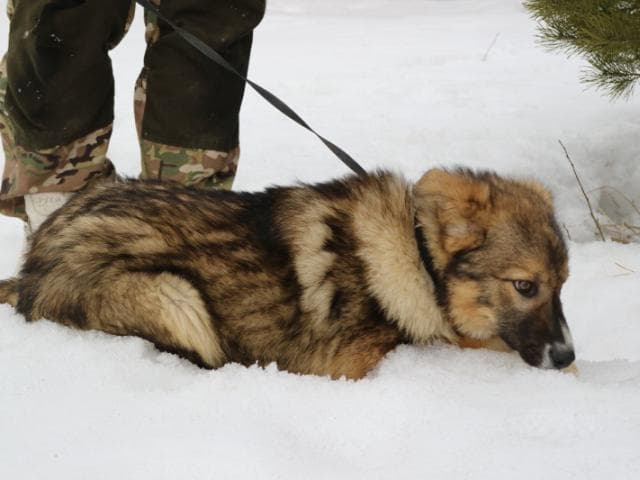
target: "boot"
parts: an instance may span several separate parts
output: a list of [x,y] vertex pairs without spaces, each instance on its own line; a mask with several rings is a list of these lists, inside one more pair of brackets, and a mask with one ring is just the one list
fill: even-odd
[[28,237],[38,229],[43,222],[55,211],[65,204],[72,195],[72,193],[62,192],[53,192],[51,193],[43,193],[27,194],[24,196],[25,202],[25,208],[28,219],[27,228]]

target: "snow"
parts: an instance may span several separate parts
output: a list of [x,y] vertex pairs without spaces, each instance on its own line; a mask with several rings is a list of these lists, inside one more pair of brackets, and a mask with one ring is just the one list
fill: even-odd
[[[325,136],[345,148],[367,168],[387,167],[414,178],[430,166],[463,164],[515,175],[538,177],[554,191],[560,219],[571,234],[571,275],[562,296],[576,348],[578,375],[532,369],[514,355],[441,346],[397,348],[367,379],[357,382],[288,374],[274,369],[229,365],[217,371],[204,371],[137,338],[117,338],[97,332],[78,332],[44,321],[28,325],[7,306],[0,307],[0,478],[22,479],[247,478],[523,478],[640,479],[640,244],[597,243],[590,217],[558,140],[566,144],[588,191],[610,184],[638,203],[640,188],[639,98],[615,103],[578,83],[583,62],[543,51],[534,41],[535,27],[517,0],[269,0],[267,16],[255,36],[250,76],[286,100]],[[348,172],[314,137],[282,117],[249,91],[242,112],[242,157],[237,189],[260,189],[268,185],[328,179]],[[137,175],[139,168],[132,114],[132,88],[144,52],[140,11],[131,32],[113,54],[117,82],[116,125],[110,155],[122,173]],[[21,222],[4,218],[0,220],[0,278],[15,273],[22,245]],[[6,48],[7,21],[0,23],[1,49]]]

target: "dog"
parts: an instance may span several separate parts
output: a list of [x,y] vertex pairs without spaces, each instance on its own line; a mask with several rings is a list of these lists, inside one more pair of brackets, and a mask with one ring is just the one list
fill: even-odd
[[254,193],[208,190],[154,181],[131,181],[102,185],[77,194],[34,233],[19,276],[0,282],[0,301],[11,304],[29,321],[45,318],[73,327],[146,338],[161,350],[176,353],[202,367],[217,368],[229,362],[264,365],[275,362],[279,368],[292,372],[358,379],[363,377],[400,343],[425,344],[438,340],[468,347],[505,346],[518,352],[525,362],[535,367],[560,369],[569,366],[575,358],[571,337],[562,309],[559,293],[568,275],[568,250],[556,222],[550,193],[536,181],[508,179],[486,171],[432,169],[413,184],[396,174],[382,171],[317,184],[277,187]]

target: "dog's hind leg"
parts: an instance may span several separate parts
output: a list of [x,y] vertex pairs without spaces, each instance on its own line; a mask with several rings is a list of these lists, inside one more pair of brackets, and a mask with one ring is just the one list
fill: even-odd
[[142,273],[127,273],[114,278],[88,298],[85,297],[86,328],[96,329],[119,335],[136,335],[151,341],[160,349],[181,355],[201,366],[211,368],[218,367],[225,363],[225,356],[210,316],[199,293],[187,280],[170,273],[162,273],[153,275]]

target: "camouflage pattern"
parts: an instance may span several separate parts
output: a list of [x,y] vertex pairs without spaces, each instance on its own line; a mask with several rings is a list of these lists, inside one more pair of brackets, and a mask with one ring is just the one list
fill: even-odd
[[[157,20],[157,16],[152,12],[148,10],[145,10],[144,18],[145,22],[145,39],[148,46],[152,45],[157,42],[160,36],[160,31]],[[150,0],[155,6],[160,7],[160,0]]]
[[176,181],[185,185],[194,185],[215,188],[231,189],[233,184],[239,161],[239,146],[228,152],[166,145],[142,138],[142,120],[144,113],[146,100],[147,70],[143,69],[136,83],[134,95],[134,108],[136,128],[140,140],[141,156],[141,178],[152,178]]
[[134,92],[134,116],[137,134],[140,140],[142,137],[142,121],[144,114],[147,95],[147,70],[145,66],[142,70],[136,81]]
[[[80,138],[69,141],[67,137],[60,145],[44,148],[36,148],[27,141],[16,142],[17,134],[5,107],[5,96],[7,89],[6,65],[4,59],[0,69],[0,132],[5,154],[5,161],[0,192],[0,213],[26,219],[23,196],[28,193],[77,191],[81,189],[94,179],[115,177],[114,167],[106,156],[112,128],[110,124]],[[163,138],[151,140],[144,136],[141,128],[147,102],[147,81],[148,71],[145,66],[136,83],[134,101],[136,125],[141,151],[141,177],[173,180],[185,184],[227,189],[231,188],[238,165],[239,151],[237,144],[237,130],[231,129],[231,136],[222,140],[224,145],[221,149],[199,148],[203,145],[217,147],[220,137],[208,137],[211,125],[199,124],[198,116],[188,110],[182,114],[204,128],[206,135],[195,146],[187,141],[167,141]],[[160,29],[155,15],[147,10],[144,17],[146,26],[145,37],[148,47],[152,47],[160,38]],[[108,48],[114,47],[126,33],[133,19],[136,3],[132,0],[122,33],[109,38]],[[246,69],[250,45],[250,39],[245,38],[237,60]],[[256,0],[253,8],[255,26],[264,12],[264,1]],[[14,16],[16,0],[7,0],[7,13],[10,19]],[[234,26],[236,17],[227,17],[225,25]],[[218,15],[215,4],[211,4],[213,18]],[[233,98],[232,103],[241,101],[241,93],[238,99]],[[152,0],[155,5],[160,6],[160,0]],[[238,33],[248,25],[238,27]],[[226,101],[234,95],[225,95]]]
[[[6,118],[5,97],[7,87],[6,64],[6,55],[0,63],[0,134],[5,152],[5,173],[8,169],[8,159],[10,155],[10,150],[12,143],[12,135],[9,129],[9,125]],[[5,189],[4,174],[0,189],[0,213],[11,216],[17,217],[26,220],[26,214],[24,206],[24,202],[22,198],[5,198],[2,193]],[[7,7],[7,13],[12,16],[13,10],[13,5],[11,0],[8,0]]]
[[[111,125],[98,130],[69,144],[46,149],[30,151],[16,144],[4,113],[0,111],[0,130],[5,156],[5,164],[0,191],[0,213],[25,219],[24,202],[23,196],[28,193],[59,192],[75,191],[83,188],[94,179],[103,178],[113,178],[116,170],[106,156],[107,148],[112,129]],[[0,80],[0,89],[5,81]]]
[[0,213],[25,219],[23,194],[31,193],[73,191],[80,189],[94,178],[102,176],[111,177],[114,173],[113,166],[106,157],[107,146],[112,130],[111,125],[91,133],[67,145],[32,151],[16,144],[11,128],[11,124],[6,114],[4,100],[7,86],[6,63],[4,57],[0,65],[0,133],[5,155],[5,164],[0,191]]
[[[195,185],[213,188],[231,189],[233,184],[238,165],[240,148],[236,147],[229,152],[167,145],[142,138],[142,126],[147,96],[147,77],[148,71],[145,66],[141,72],[136,82],[134,94],[134,104],[135,122],[141,149],[141,178],[151,178],[176,181],[185,185]],[[160,31],[157,20],[157,16],[152,12],[147,10],[144,17],[145,23],[145,39],[149,47],[155,44],[160,37]],[[156,6],[160,7],[160,0],[151,0]]]
[[[115,173],[113,166],[106,156],[107,148],[112,129],[111,125],[95,131],[66,145],[56,146],[46,149],[30,150],[16,144],[4,103],[7,86],[6,57],[0,63],[0,131],[5,157],[5,162],[0,189],[0,213],[26,219],[23,196],[28,193],[59,192],[75,191],[82,188],[93,179],[99,177],[111,178]],[[9,0],[7,10],[10,16],[13,12],[13,2]]]
[[0,191],[0,213],[14,217],[26,219],[23,196],[28,193],[57,192],[66,192],[79,190],[94,178],[112,178],[116,172],[106,156],[109,139],[112,129],[111,125],[100,129],[69,144],[38,150],[30,150],[16,144],[11,127],[11,123],[6,113],[4,101],[7,88],[6,57],[0,63],[0,131],[5,160]]
[[[5,103],[8,81],[5,55],[0,64],[0,131],[4,152],[4,166],[0,191],[0,213],[27,220],[24,203],[24,195],[34,193],[78,191],[96,180],[114,181],[115,175],[114,166],[106,157],[109,140],[112,132],[112,124],[97,129],[92,132],[65,144],[42,149],[34,149],[17,143]],[[11,20],[14,13],[15,0],[7,0],[7,14]],[[129,25],[135,10],[135,1],[129,11]],[[122,38],[111,39],[114,45]]]
[[170,146],[142,139],[141,143],[142,161],[142,169],[141,178],[151,178],[176,181],[185,185],[196,185],[205,187],[231,189],[237,169],[239,157],[239,146],[228,152]]

